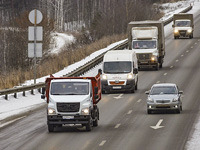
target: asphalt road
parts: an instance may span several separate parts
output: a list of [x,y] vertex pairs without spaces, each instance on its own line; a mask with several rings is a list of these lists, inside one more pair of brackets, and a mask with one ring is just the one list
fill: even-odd
[[[63,128],[57,128],[55,133],[48,133],[46,122],[46,110],[40,110],[5,128],[0,130],[0,149],[13,150],[29,150],[33,149],[42,150],[91,150],[95,149],[110,150],[180,150],[184,149],[187,140],[198,112],[199,111],[200,99],[199,93],[200,85],[200,29],[200,16],[198,13],[195,18],[195,31],[193,39],[182,39],[174,40],[172,33],[166,37],[166,55],[162,70],[156,71],[143,71],[139,72],[139,82],[138,89],[135,94],[129,93],[125,93],[105,94],[99,104],[100,112],[100,117],[99,126],[94,128],[91,132],[86,132],[83,127],[75,126],[77,127],[70,126]],[[164,112],[148,115],[146,111],[146,100],[147,96],[143,93],[150,88],[153,84],[160,82],[169,82],[176,83],[180,89],[184,91],[183,100],[183,110],[180,115],[170,112]],[[155,130],[149,126],[155,126],[160,121],[160,126],[164,127]]]

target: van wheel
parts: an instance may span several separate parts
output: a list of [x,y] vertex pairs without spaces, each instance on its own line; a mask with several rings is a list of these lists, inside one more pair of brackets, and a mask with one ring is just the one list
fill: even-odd
[[132,90],[130,90],[131,93],[135,93],[135,85]]
[[54,130],[54,125],[48,125],[48,130],[49,132],[53,132]]
[[90,120],[89,121],[86,125],[86,131],[91,131],[92,129],[92,124],[93,122],[91,117],[90,115]]
[[176,110],[176,113],[180,114],[180,108]]
[[135,88],[136,91],[138,88],[138,83],[136,83]]
[[153,112],[151,110],[147,109],[147,114],[151,114]]

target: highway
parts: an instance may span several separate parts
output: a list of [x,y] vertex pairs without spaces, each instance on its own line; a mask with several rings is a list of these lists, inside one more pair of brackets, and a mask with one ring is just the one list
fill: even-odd
[[[100,103],[99,102],[100,116],[99,126],[94,128],[91,132],[87,132],[80,126],[75,127],[71,126],[64,128],[57,128],[55,133],[48,133],[46,122],[46,110],[44,109],[30,115],[5,128],[1,129],[0,134],[0,149],[11,150],[11,149],[28,150],[34,149],[41,150],[99,150],[170,150],[180,150],[184,149],[187,140],[194,122],[197,116],[199,110],[200,100],[199,92],[200,86],[200,30],[200,14],[195,14],[195,30],[193,39],[182,39],[174,40],[172,32],[166,37],[166,54],[162,70],[156,71],[139,71],[139,82],[138,89],[135,94],[129,93],[124,93],[104,94]],[[165,112],[148,115],[146,111],[146,100],[147,96],[144,92],[150,89],[152,84],[166,82],[176,83],[179,87],[179,89],[184,91],[183,104],[183,111],[179,114]]]

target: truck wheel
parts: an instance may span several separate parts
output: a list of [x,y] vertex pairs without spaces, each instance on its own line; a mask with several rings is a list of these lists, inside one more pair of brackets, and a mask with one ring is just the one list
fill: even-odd
[[138,88],[138,83],[136,83],[135,88],[136,91]]
[[162,68],[162,63],[160,63],[159,68]]
[[180,114],[180,108],[176,110],[176,113]]
[[132,90],[130,90],[131,93],[135,93],[135,85]]
[[177,39],[177,36],[174,36],[174,39]]
[[48,130],[49,132],[53,132],[54,130],[54,125],[48,125]]
[[155,70],[158,71],[159,69],[159,63],[157,63],[155,67]]
[[92,124],[93,122],[91,117],[90,115],[90,120],[86,125],[86,131],[91,131],[92,129]]
[[95,121],[93,121],[93,126],[96,127],[98,126],[98,120],[97,117]]
[[105,90],[102,89],[102,94],[105,94]]

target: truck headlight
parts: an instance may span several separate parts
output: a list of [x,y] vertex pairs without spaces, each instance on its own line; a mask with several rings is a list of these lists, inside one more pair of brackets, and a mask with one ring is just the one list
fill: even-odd
[[179,31],[180,30],[176,29],[175,28],[174,33],[178,33]]
[[130,72],[127,76],[128,79],[133,79],[133,74],[131,73]]
[[190,33],[192,32],[192,29],[188,29],[187,32]]
[[53,115],[56,114],[56,113],[55,109],[51,108],[48,108],[48,113],[49,115]]
[[107,79],[107,75],[103,74],[102,77],[102,79],[106,80]]
[[152,62],[157,61],[157,57],[156,56],[153,56],[151,57],[151,61],[154,61]]
[[84,108],[81,110],[81,114],[84,115],[89,115],[89,108]]

